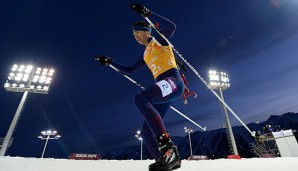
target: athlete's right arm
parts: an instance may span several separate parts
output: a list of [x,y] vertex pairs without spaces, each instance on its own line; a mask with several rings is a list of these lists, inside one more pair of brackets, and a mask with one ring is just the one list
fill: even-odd
[[129,66],[127,66],[120,64],[117,62],[111,59],[110,57],[106,56],[98,56],[100,57],[95,57],[95,61],[97,61],[102,65],[112,65],[118,69],[122,72],[126,74],[131,74],[135,72],[142,67],[146,65],[146,64],[142,57],[137,60],[133,65]]
[[142,57],[138,59],[134,64],[130,66],[126,66],[118,63],[113,60],[112,63],[113,66],[117,68],[121,71],[126,74],[131,74],[135,72],[141,68],[146,65],[146,64],[143,58]]

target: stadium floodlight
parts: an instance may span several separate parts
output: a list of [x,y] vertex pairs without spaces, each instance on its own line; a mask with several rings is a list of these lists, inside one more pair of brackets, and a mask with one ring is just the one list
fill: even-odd
[[[224,97],[222,91],[230,87],[229,79],[229,75],[227,73],[223,72],[219,72],[215,70],[209,70],[209,83],[211,88],[214,89],[218,89],[220,93],[222,99],[224,102]],[[232,147],[231,149],[234,155],[238,155],[238,151],[236,145],[236,144],[233,133],[229,118],[227,110],[225,105],[220,103],[223,108],[227,125],[227,127],[229,134],[227,134],[229,140],[231,141]]]
[[187,133],[189,137],[190,148],[191,156],[193,155],[192,148],[191,138],[190,135],[193,131],[191,128],[184,127],[185,133]]
[[50,83],[51,85],[53,75],[55,71],[52,69],[36,67],[34,67],[31,65],[26,65],[28,66],[22,65],[13,65],[9,74],[8,79],[4,85],[4,87],[6,91],[19,92],[24,92],[28,91],[30,93],[35,93],[48,94]]
[[141,141],[141,152],[140,157],[141,161],[143,157],[142,152],[143,154],[143,139],[141,135],[141,131],[139,130],[138,130],[135,135],[136,138]]
[[229,75],[227,73],[223,72],[218,72],[214,70],[210,70],[209,73],[209,75],[210,85],[212,89],[217,89],[219,88],[223,90],[229,88],[230,86],[229,79]]
[[42,131],[41,134],[43,134],[37,137],[40,138],[42,140],[46,140],[43,150],[41,157],[42,159],[44,156],[44,154],[49,140],[52,139],[58,139],[62,136],[61,135],[57,135],[57,131],[48,130],[46,131]]
[[52,81],[52,78],[54,74],[54,69],[43,68],[39,67],[35,67],[32,65],[15,65],[17,64],[13,65],[9,74],[8,73],[8,78],[5,84],[4,83],[4,87],[6,91],[17,92],[23,92],[23,95],[10,126],[3,142],[2,147],[0,151],[0,156],[4,156],[6,152],[8,145],[14,131],[27,97],[28,93],[33,93],[48,94],[50,85]]

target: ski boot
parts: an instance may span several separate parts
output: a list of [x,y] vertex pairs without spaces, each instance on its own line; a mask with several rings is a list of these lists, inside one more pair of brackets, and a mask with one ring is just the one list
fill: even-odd
[[154,163],[149,166],[149,171],[171,171],[177,169],[181,167],[181,162],[177,147],[174,144],[168,134],[169,133],[165,133],[158,137],[159,149],[159,150],[161,153],[161,157]]

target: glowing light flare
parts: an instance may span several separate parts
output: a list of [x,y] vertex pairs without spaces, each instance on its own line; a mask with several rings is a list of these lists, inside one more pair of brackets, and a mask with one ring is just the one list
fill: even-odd
[[52,79],[51,77],[47,77],[46,81],[45,79],[45,84],[50,84]]
[[25,66],[23,65],[21,65],[18,69],[19,72],[22,72],[24,70]]
[[39,80],[39,83],[44,83],[47,77],[43,75],[42,75]]
[[28,65],[25,70],[24,72],[28,74],[31,73],[31,72],[33,68],[33,66],[32,65]]
[[10,69],[14,72],[17,71],[18,67],[19,66],[15,64],[16,65],[12,65],[14,66]]
[[27,82],[29,78],[29,74],[24,74],[22,80],[22,81]]
[[39,78],[39,76],[37,75],[35,75],[32,81],[35,83],[38,82]]
[[23,76],[23,74],[21,73],[17,73],[16,77],[14,78],[17,80],[21,80]]
[[10,84],[6,82],[4,85],[4,87],[10,87]]
[[41,68],[37,68],[35,72],[35,74],[38,74],[38,76],[41,72]]
[[54,72],[55,72],[54,69],[50,69],[49,73],[48,74],[49,76],[53,76]]
[[135,137],[139,140],[142,141],[143,139],[141,135],[141,131],[139,129],[136,133]]
[[44,86],[43,89],[43,90],[47,90],[45,91],[49,90],[49,87],[48,86]]

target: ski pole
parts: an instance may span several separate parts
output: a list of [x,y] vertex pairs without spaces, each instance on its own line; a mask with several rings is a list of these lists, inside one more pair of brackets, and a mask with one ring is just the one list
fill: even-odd
[[226,107],[234,116],[248,131],[254,138],[256,133],[255,131],[252,132],[246,125],[236,114],[227,104],[211,87],[200,74],[196,70],[183,56],[164,35],[160,32],[158,30],[148,17],[144,17],[149,24],[150,24],[152,28],[154,28],[157,33],[165,40],[167,41],[167,42],[181,59],[185,62],[188,66],[200,79],[208,88]]
[[[203,127],[195,122],[195,121],[192,120],[184,114],[172,106],[170,106],[170,108],[186,119],[192,123],[197,126],[204,131],[206,131],[206,127]],[[116,71],[125,77],[139,87],[143,90],[145,90],[145,88],[140,84],[128,76],[122,72],[117,68],[110,64],[109,66],[114,70]]]

